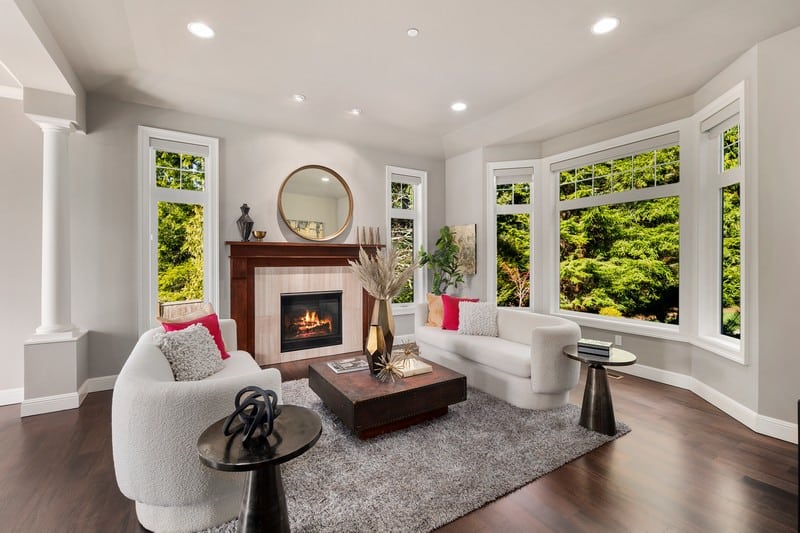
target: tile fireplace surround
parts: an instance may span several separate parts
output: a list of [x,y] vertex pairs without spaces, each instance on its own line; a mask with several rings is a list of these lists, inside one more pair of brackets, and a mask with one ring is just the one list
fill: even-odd
[[[274,242],[251,242],[227,241],[230,251],[230,300],[231,316],[237,323],[238,348],[256,355],[256,269],[282,267],[348,267],[347,260],[357,260],[360,245],[356,244],[329,244]],[[375,299],[362,289],[361,294],[361,339],[365,339]],[[374,245],[363,245],[369,253],[374,254],[380,246]]]

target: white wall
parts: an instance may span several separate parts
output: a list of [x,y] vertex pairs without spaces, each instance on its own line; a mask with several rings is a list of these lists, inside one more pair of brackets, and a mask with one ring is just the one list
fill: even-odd
[[[385,222],[385,164],[428,170],[430,206],[441,206],[444,202],[444,161],[400,154],[327,139],[309,138],[191,114],[116,101],[99,95],[90,95],[88,109],[88,135],[74,134],[70,136],[70,157],[72,177],[72,316],[74,324],[89,330],[90,378],[117,374],[137,338],[137,267],[139,260],[137,233],[137,125],[145,125],[220,137],[220,260],[221,316],[229,315],[229,266],[226,240],[239,240],[235,221],[240,215],[239,205],[247,201],[257,227],[268,230],[267,240],[300,240],[280,225],[276,194],[284,178],[293,170],[305,164],[321,164],[334,169],[348,182],[354,197],[353,226],[382,226]],[[4,261],[0,278],[0,332],[7,348],[0,353],[0,390],[22,387],[22,343],[33,333],[39,321],[41,208],[41,132],[22,112],[21,102],[0,99],[0,156],[3,164],[6,193],[2,195],[0,217],[0,244],[12,262]],[[398,317],[397,335],[407,335],[413,331],[413,317]],[[441,209],[431,215],[430,224],[437,228],[445,221]],[[336,242],[355,242],[355,233],[346,232]]]
[[0,247],[2,260],[0,266],[0,336],[4,348],[0,352],[0,391],[21,388],[23,384],[23,343],[33,335],[35,329],[40,323],[42,152],[42,131],[24,115],[22,101],[0,98],[0,152],[2,193],[0,197]]
[[759,248],[760,364],[758,393],[759,413],[779,419],[796,421],[796,403],[800,395],[800,357],[797,346],[797,325],[800,320],[800,283],[797,275],[800,270],[800,209],[800,170],[798,166],[798,150],[800,146],[800,71],[800,27],[762,42],[758,47],[758,82]]
[[[477,272],[475,276],[466,276],[464,284],[457,289],[449,289],[449,293],[485,298],[486,288],[486,233],[485,162],[482,148],[446,160],[445,170],[446,180],[445,209],[446,217],[444,223],[449,226],[456,225],[476,224]],[[429,249],[434,249],[436,239],[429,240]],[[435,230],[437,236],[441,225],[436,225]]]

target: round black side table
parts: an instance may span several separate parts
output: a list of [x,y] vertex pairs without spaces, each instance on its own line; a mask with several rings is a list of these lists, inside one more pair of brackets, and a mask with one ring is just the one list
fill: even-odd
[[616,425],[611,394],[607,378],[607,372],[604,366],[624,366],[634,364],[637,359],[635,355],[627,351],[615,348],[611,348],[609,357],[578,353],[576,345],[563,348],[563,353],[568,357],[588,364],[586,383],[584,391],[580,420],[579,424],[587,429],[611,436],[616,435]]
[[227,438],[223,433],[224,418],[209,426],[200,436],[197,444],[200,460],[207,466],[222,471],[247,471],[243,500],[239,516],[238,532],[278,531],[290,533],[289,520],[281,474],[280,464],[300,456],[314,445],[321,435],[322,429],[321,421],[318,415],[305,407],[290,405],[281,405],[282,412],[275,420],[273,431],[266,440],[262,438],[246,447],[242,445],[241,432]]

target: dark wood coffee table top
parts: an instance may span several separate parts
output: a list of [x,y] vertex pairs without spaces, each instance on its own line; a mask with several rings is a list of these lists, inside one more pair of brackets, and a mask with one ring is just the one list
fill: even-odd
[[344,423],[348,427],[361,438],[367,438],[410,425],[428,419],[445,414],[449,405],[466,400],[466,376],[432,362],[427,361],[433,368],[432,372],[382,383],[367,370],[340,374],[336,374],[325,362],[309,364],[309,386]]

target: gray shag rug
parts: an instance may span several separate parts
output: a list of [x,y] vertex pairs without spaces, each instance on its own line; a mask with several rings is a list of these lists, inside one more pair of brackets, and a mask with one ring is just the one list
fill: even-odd
[[[316,445],[302,456],[281,466],[292,532],[414,532],[429,531],[448,523],[500,497],[630,431],[626,425],[618,423],[616,436],[610,437],[578,427],[580,410],[575,404],[541,412],[521,409],[469,387],[466,401],[452,406],[446,416],[365,441],[358,440],[324,405],[304,379],[282,383],[283,403],[305,406],[317,412],[322,419],[323,433]],[[237,524],[234,520],[203,533],[235,533]]]

